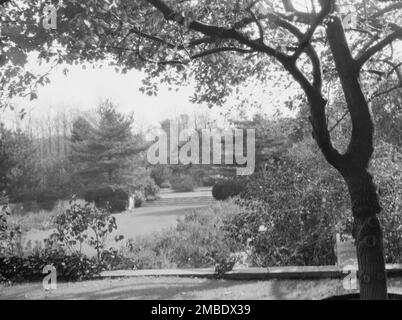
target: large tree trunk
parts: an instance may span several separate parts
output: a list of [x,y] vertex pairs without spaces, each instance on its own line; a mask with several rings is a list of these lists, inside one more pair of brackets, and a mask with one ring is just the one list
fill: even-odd
[[359,66],[353,57],[349,48],[343,28],[341,20],[337,16],[328,22],[326,29],[328,40],[351,119],[352,129],[350,142],[346,153],[341,156],[328,153],[327,149],[333,150],[322,143],[318,143],[331,164],[341,173],[348,187],[352,205],[352,211],[354,219],[354,236],[356,243],[359,272],[358,271],[361,299],[368,300],[387,299],[387,286],[382,231],[377,215],[381,212],[378,196],[372,177],[367,170],[374,150],[373,141],[374,127],[368,104],[361,86],[359,74]]
[[354,236],[356,244],[359,271],[358,272],[360,288],[360,295],[361,299],[380,300],[387,299],[387,285],[383,243],[382,230],[377,215],[381,210],[375,186],[372,180],[372,176],[364,169],[357,169],[350,166],[349,170],[343,173],[344,178],[348,186],[352,204],[352,210],[354,218]]

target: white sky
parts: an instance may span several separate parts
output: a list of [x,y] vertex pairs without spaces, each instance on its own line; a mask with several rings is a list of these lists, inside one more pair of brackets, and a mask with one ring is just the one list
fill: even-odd
[[[27,99],[18,98],[13,100],[17,110],[23,107],[31,113],[32,118],[39,118],[55,112],[60,108],[70,108],[82,110],[92,110],[96,108],[101,100],[108,98],[118,105],[119,111],[127,113],[134,112],[136,126],[144,129],[153,126],[158,126],[161,121],[167,118],[173,118],[181,114],[185,113],[191,116],[195,113],[209,113],[212,119],[219,119],[221,124],[224,118],[220,115],[226,112],[233,103],[229,102],[225,108],[216,107],[211,109],[204,105],[190,103],[189,98],[195,90],[191,87],[183,87],[178,91],[169,91],[167,86],[161,85],[159,95],[150,97],[138,91],[144,76],[140,71],[133,70],[124,75],[115,72],[113,67],[104,67],[100,69],[94,69],[88,66],[85,70],[80,66],[69,66],[69,72],[66,77],[63,73],[64,66],[57,66],[50,74],[51,83],[39,89],[38,94],[38,99],[31,101]],[[262,109],[268,116],[273,116],[279,108],[283,115],[291,115],[290,111],[282,103],[288,98],[280,92],[273,94],[263,94],[261,88],[255,88],[246,92],[246,94],[252,94],[254,99],[261,101],[266,101]],[[0,116],[4,120],[12,124],[16,116],[9,112]],[[39,69],[35,63],[31,63],[33,69]],[[250,109],[250,115],[255,113],[257,109]],[[48,67],[39,67],[43,70],[48,70]]]

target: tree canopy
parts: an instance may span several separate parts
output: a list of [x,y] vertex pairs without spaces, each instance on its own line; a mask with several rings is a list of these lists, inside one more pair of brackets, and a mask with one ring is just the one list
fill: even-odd
[[367,89],[380,79],[390,79],[388,90],[400,86],[400,60],[392,43],[401,37],[402,10],[400,1],[340,1],[336,6],[334,1],[311,1],[307,7],[299,1],[253,1],[249,0],[225,1],[202,0],[198,1],[150,1],[108,0],[79,2],[74,0],[52,1],[57,10],[57,29],[46,30],[42,25],[46,2],[39,0],[23,3],[7,0],[1,0],[3,8],[1,48],[3,93],[9,96],[23,93],[35,98],[35,93],[26,90],[36,84],[44,84],[48,81],[46,73],[35,74],[22,68],[30,51],[35,51],[46,61],[74,63],[87,61],[96,62],[108,60],[123,72],[133,68],[145,71],[148,76],[142,89],[149,94],[157,93],[157,83],[161,81],[179,85],[192,80],[196,85],[193,101],[221,105],[229,95],[234,95],[241,86],[248,84],[263,83],[270,79],[282,84],[290,75],[281,71],[287,70],[303,87],[324,88],[336,75],[334,63],[330,57],[330,47],[324,28],[331,19],[341,17],[346,28],[346,36],[352,56],[356,61],[356,68],[363,70],[362,78],[367,78]]

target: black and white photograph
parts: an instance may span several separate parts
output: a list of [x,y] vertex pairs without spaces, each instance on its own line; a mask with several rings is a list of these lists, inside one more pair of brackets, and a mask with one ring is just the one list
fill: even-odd
[[0,0],[0,300],[131,300],[142,319],[216,317],[253,318],[273,300],[402,300],[402,0],[7,0]]

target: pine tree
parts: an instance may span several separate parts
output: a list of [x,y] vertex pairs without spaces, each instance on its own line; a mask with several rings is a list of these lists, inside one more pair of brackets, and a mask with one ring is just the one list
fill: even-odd
[[142,142],[132,133],[133,116],[127,116],[118,112],[113,104],[109,101],[105,101],[100,106],[97,111],[99,118],[96,124],[92,124],[83,118],[79,118],[74,122],[72,131],[71,146],[72,150],[71,159],[76,168],[76,177],[82,186],[97,186],[101,185],[128,186],[132,177],[131,173],[133,168],[134,156],[145,149],[138,145]]

